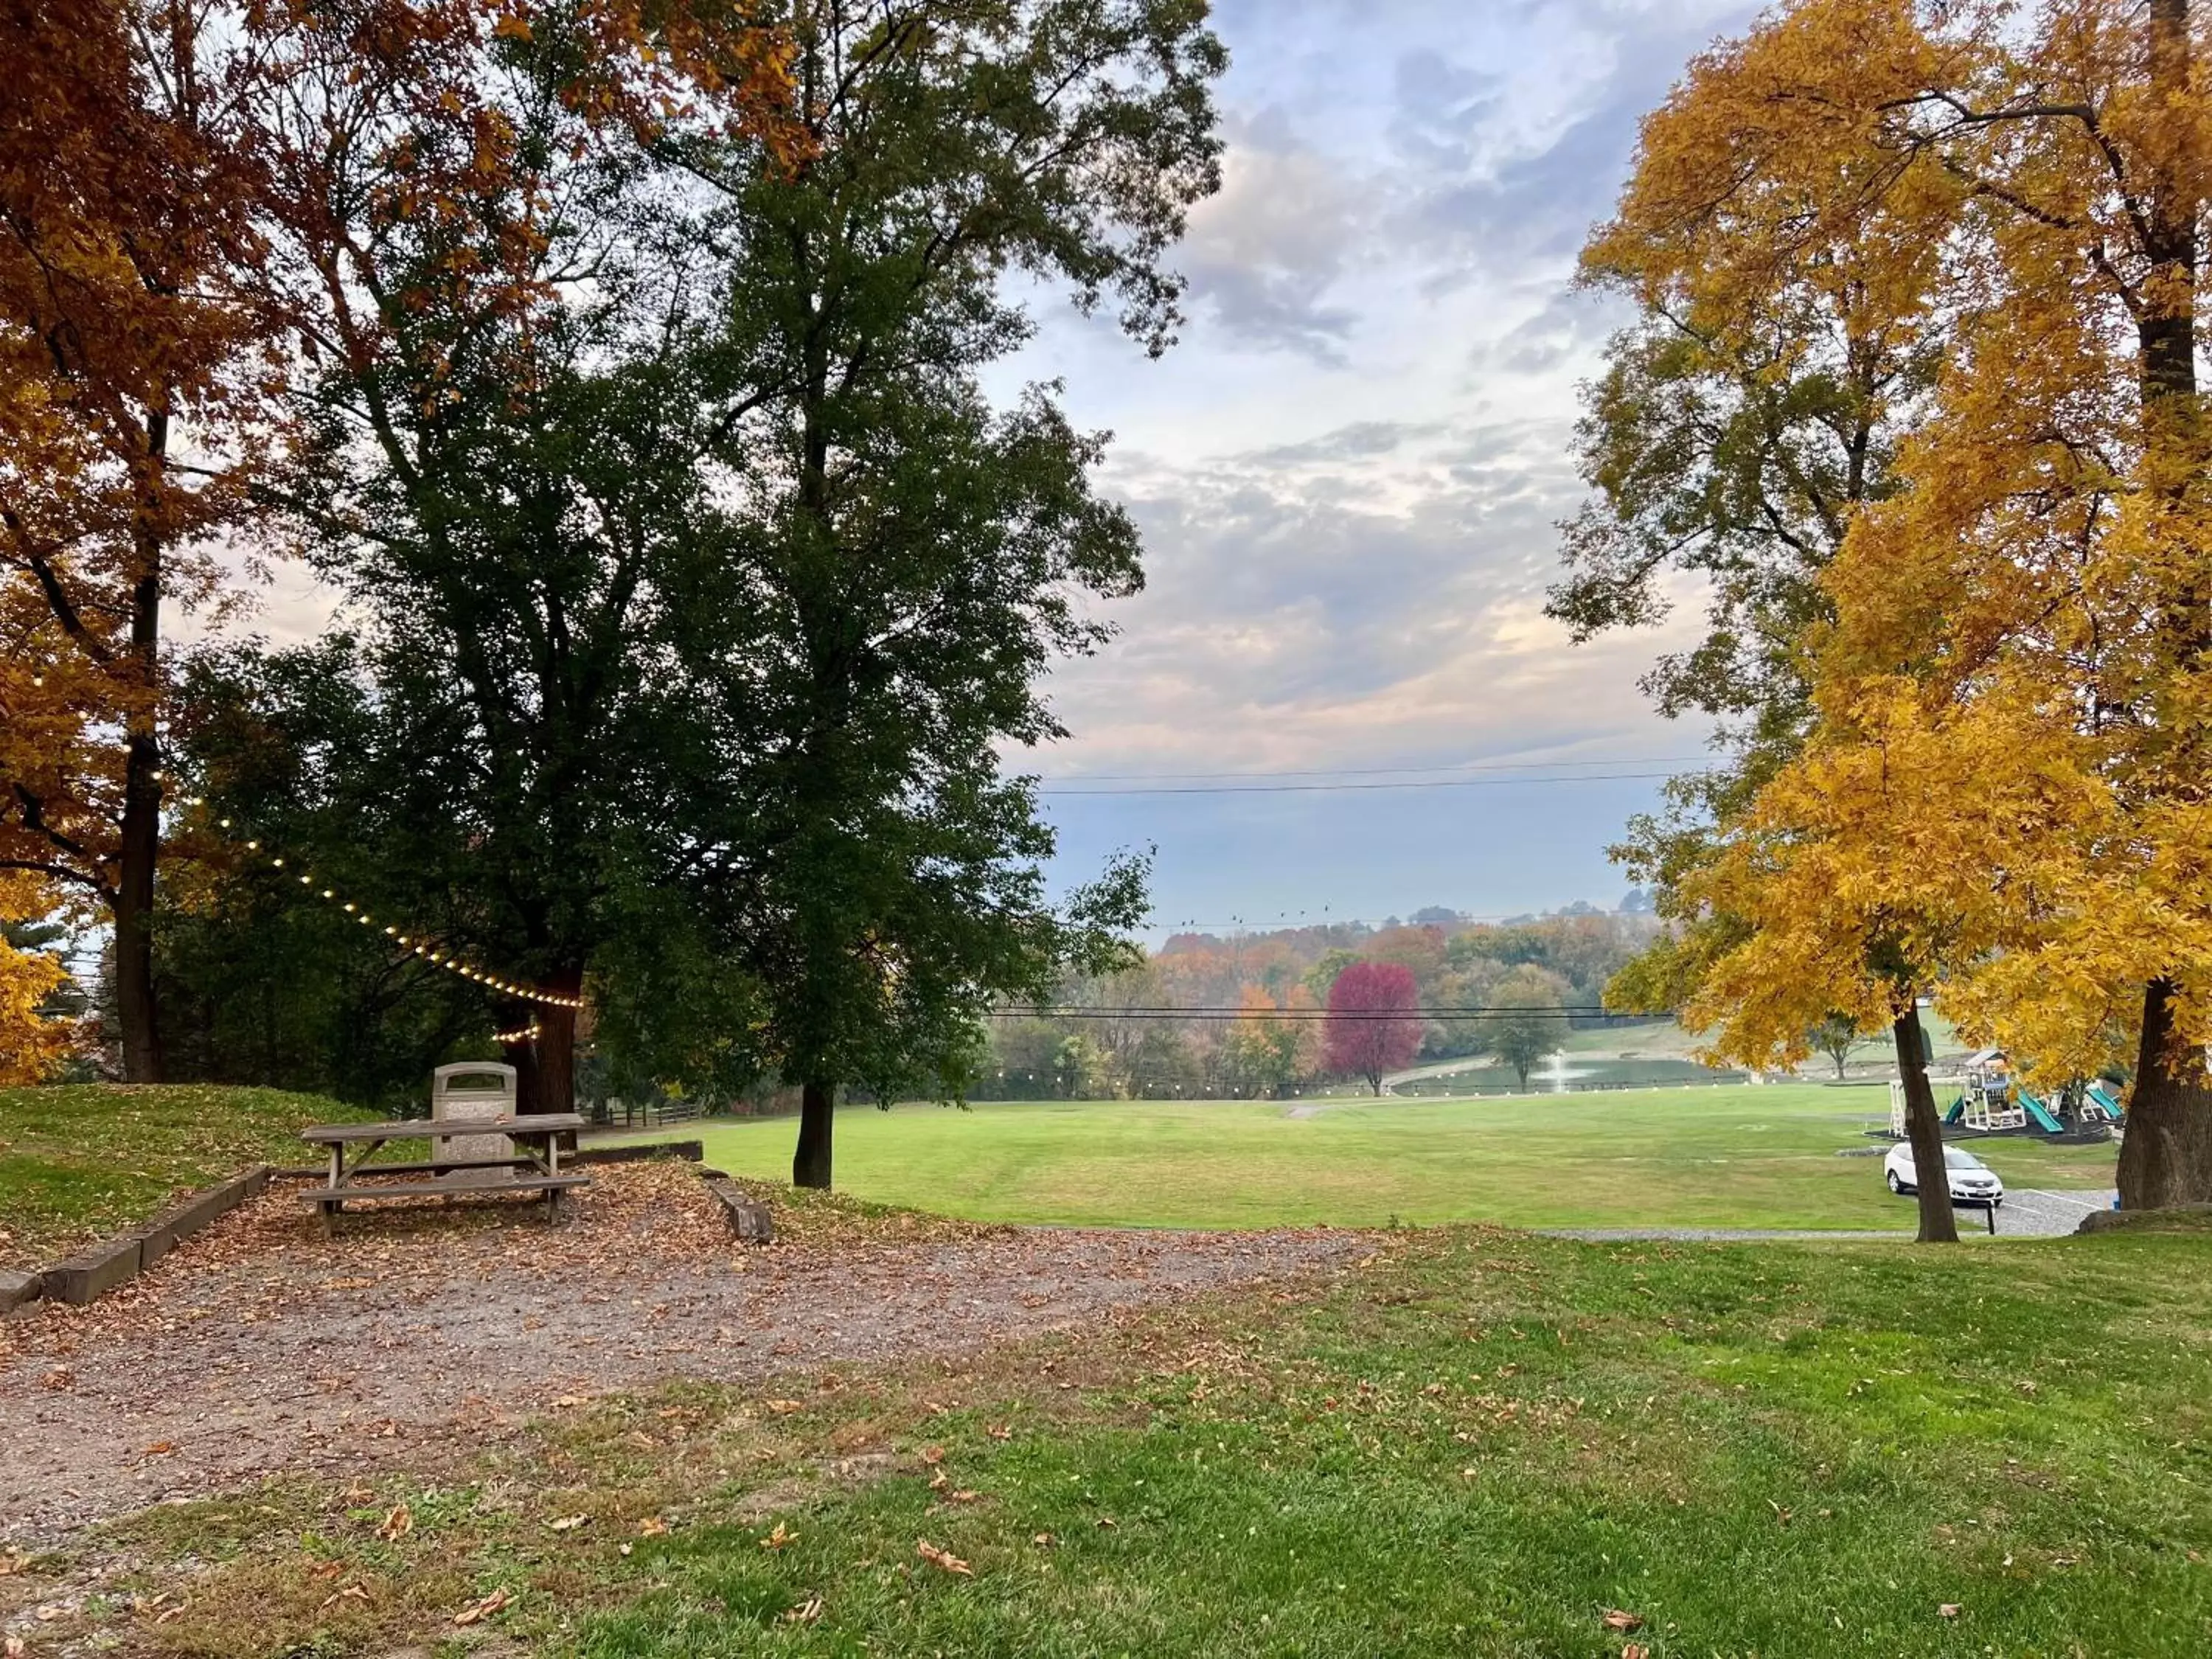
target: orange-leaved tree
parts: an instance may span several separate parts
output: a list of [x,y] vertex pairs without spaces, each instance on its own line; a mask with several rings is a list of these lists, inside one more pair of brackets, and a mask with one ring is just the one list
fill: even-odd
[[41,921],[52,911],[54,899],[51,884],[22,872],[0,871],[0,1087],[36,1083],[45,1079],[66,1053],[71,1035],[69,1022],[51,1017],[50,1003],[69,977],[60,959],[47,951],[21,948],[9,937],[12,924]]
[[[2205,878],[2212,592],[2206,433],[2194,362],[2212,113],[2198,81],[2201,46],[2188,0],[2059,0],[2027,20],[1996,8],[1919,9],[1900,0],[1806,0],[1700,66],[1674,101],[1689,106],[1748,64],[1765,77],[1758,99],[1733,100],[1728,143],[1683,163],[1674,207],[1685,223],[1709,222],[1724,206],[1778,191],[1806,237],[1909,210],[1944,256],[1931,301],[1943,319],[1948,349],[1929,409],[1897,453],[1895,494],[1857,514],[1822,582],[1836,617],[1812,668],[1837,743],[1853,744],[1868,697],[1882,702],[1889,747],[1954,787],[1942,796],[1882,793],[1834,833],[1857,848],[1906,844],[1910,828],[1881,812],[1940,811],[1978,820],[1971,878],[2006,899],[1948,947],[1944,997],[1972,1030],[2007,1041],[2045,1076],[2078,1072],[2132,1050],[2136,1073],[2119,1183],[2130,1206],[2212,1197],[2212,1085],[2203,1055],[2212,1029],[2212,895]],[[2042,810],[1995,811],[1976,767],[2022,755],[2036,756],[2050,799]],[[1931,896],[1921,869],[1857,866],[1892,907],[1908,913]],[[1769,256],[1762,248],[1742,269],[1756,283]]]
[[1743,922],[1689,897],[1688,878],[1717,854],[1717,834],[1804,742],[1814,720],[1808,636],[1833,613],[1820,579],[1863,507],[1894,492],[1897,445],[1926,404],[1948,321],[1936,301],[1943,235],[1960,190],[1930,168],[1853,216],[1807,213],[1826,182],[1825,160],[1765,130],[1770,106],[1837,51],[1821,27],[1782,27],[1705,55],[1675,98],[1645,118],[1634,170],[1613,215],[1583,249],[1581,282],[1632,299],[1638,316],[1608,343],[1607,372],[1587,388],[1577,447],[1591,499],[1563,528],[1567,579],[1553,590],[1547,611],[1583,640],[1610,628],[1650,625],[1667,618],[1686,574],[1704,590],[1705,630],[1693,647],[1661,659],[1644,684],[1662,714],[1713,716],[1717,763],[1669,781],[1663,811],[1635,818],[1613,855],[1652,890],[1669,927],[1605,988],[1609,1006],[1644,1012],[1679,1012],[1712,954],[1743,933]]
[[[1685,881],[1686,900],[1735,921],[1727,938],[1711,939],[1684,1016],[1695,1029],[1711,1029],[1712,1056],[1761,1066],[1796,1063],[1810,1053],[1812,1028],[1838,1014],[1862,1030],[1891,1027],[1906,1096],[1908,1132],[1920,1170],[1942,1170],[1944,1158],[1917,1006],[2004,942],[2030,940],[2065,896],[2044,872],[2002,872],[2023,824],[2063,823],[2087,842],[2110,823],[2107,797],[2083,771],[2080,738],[2064,718],[2063,694],[1994,697],[1964,705],[1932,703],[1924,681],[1903,676],[1823,684],[1814,737],[1724,827],[1716,855]],[[1922,1240],[1955,1240],[1948,1183],[1940,1176],[1918,1182]]]
[[60,882],[112,925],[125,1075],[143,1081],[160,1073],[151,974],[151,927],[160,826],[163,604],[205,599],[218,578],[203,542],[239,505],[237,465],[249,451],[264,368],[246,353],[260,324],[234,280],[255,258],[252,159],[241,141],[241,49],[209,46],[215,21],[202,9],[155,0],[8,0],[0,13],[0,866]]

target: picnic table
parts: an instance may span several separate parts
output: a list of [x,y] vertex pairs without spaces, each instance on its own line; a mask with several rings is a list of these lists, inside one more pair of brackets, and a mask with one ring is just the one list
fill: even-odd
[[[308,1126],[301,1131],[301,1140],[325,1148],[329,1160],[326,1182],[299,1194],[304,1201],[316,1205],[325,1235],[331,1231],[333,1215],[349,1200],[428,1195],[448,1198],[526,1192],[543,1194],[550,1221],[562,1192],[590,1184],[589,1177],[561,1173],[561,1139],[581,1130],[586,1122],[580,1114],[503,1114],[487,1117],[453,1117]],[[430,1139],[434,1155],[425,1161],[375,1162],[375,1153],[391,1139]],[[447,1152],[446,1142],[504,1135],[516,1149],[510,1156],[455,1155]],[[363,1184],[363,1176],[376,1176],[375,1184]],[[394,1180],[409,1176],[429,1179]]]

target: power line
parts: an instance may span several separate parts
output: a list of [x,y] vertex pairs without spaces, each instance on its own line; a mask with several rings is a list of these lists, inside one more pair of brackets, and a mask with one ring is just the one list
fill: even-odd
[[1393,1010],[1352,1010],[1263,1008],[1249,1009],[1223,1005],[1182,1007],[1135,1007],[1107,1009],[1071,1006],[1012,1007],[990,1011],[990,1017],[1078,1019],[1116,1019],[1120,1018],[1220,1020],[1269,1019],[1296,1021],[1452,1019],[1504,1018],[1533,1013],[1632,1019],[1649,1017],[1625,1014],[1597,1006],[1581,1005],[1531,1008],[1501,1006],[1434,1007]]
[[1036,793],[1044,797],[1161,795],[1165,794],[1218,794],[1255,793],[1331,793],[1552,785],[1596,781],[1660,780],[1682,775],[1670,771],[1589,774],[1519,778],[1455,778],[1382,782],[1178,786],[1096,788],[1041,788]]
[[1199,771],[1122,774],[1066,774],[1043,780],[1048,783],[1171,781],[1212,778],[1243,778],[1372,776],[1418,772],[1534,770],[1585,766],[1686,764],[1710,757],[1700,755],[1686,757],[1618,757],[1551,761],[1513,761],[1483,763],[1456,763],[1373,768],[1334,768],[1243,770],[1228,769]]

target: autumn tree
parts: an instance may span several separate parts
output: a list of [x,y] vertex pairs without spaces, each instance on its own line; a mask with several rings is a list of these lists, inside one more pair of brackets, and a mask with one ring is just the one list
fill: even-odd
[[1260,985],[1246,985],[1239,998],[1240,1018],[1231,1026],[1229,1039],[1231,1067],[1240,1081],[1259,1093],[1278,1097],[1288,1093],[1296,1084],[1321,1068],[1322,1062],[1322,1022],[1315,1017],[1322,1011],[1319,1004],[1304,985],[1292,984],[1279,1001]]
[[1051,659],[1095,649],[1103,626],[1077,598],[1127,595],[1140,580],[1134,525],[1091,489],[1103,441],[1073,428],[1048,386],[994,401],[984,383],[1035,326],[1002,278],[1014,270],[1067,288],[1084,308],[1111,301],[1128,333],[1155,352],[1173,337],[1181,284],[1164,264],[1188,207],[1218,185],[1211,87],[1224,54],[1187,0],[1011,0],[982,7],[811,0],[787,9],[807,153],[787,172],[763,171],[710,143],[679,153],[726,204],[726,402],[716,453],[725,499],[741,503],[726,603],[688,620],[680,649],[700,707],[757,741],[716,745],[696,793],[720,803],[684,875],[767,996],[763,1038],[804,1097],[793,1182],[830,1185],[836,1092],[856,1083],[884,1102],[908,1090],[955,1096],[979,1060],[971,1042],[977,1015],[999,997],[1042,995],[1071,965],[1102,969],[1127,959],[1117,939],[1141,914],[1142,860],[1122,860],[1064,903],[1048,902],[1040,864],[1054,844],[1029,782],[1006,771],[1001,751],[1062,735],[1038,682]]
[[1408,1066],[1419,1050],[1423,1032],[1417,987],[1412,970],[1402,964],[1362,960],[1346,966],[1329,987],[1323,1060],[1327,1070],[1358,1076],[1380,1097],[1384,1076]]
[[[2072,0],[2045,8],[2026,28],[1997,11],[1820,0],[1792,7],[1699,64],[1666,115],[1719,143],[1680,147],[1651,191],[1653,210],[1700,236],[1717,283],[1760,286],[1807,244],[1887,219],[1912,231],[1877,275],[1915,269],[1927,247],[1943,250],[1932,301],[1947,319],[1950,349],[1928,410],[1896,459],[1894,494],[1857,514],[1823,580],[1836,615],[1813,668],[1823,717],[1836,722],[1834,765],[1871,733],[1960,788],[1953,803],[2016,787],[2037,808],[2006,818],[1974,873],[2009,901],[1947,948],[1942,998],[1963,1027],[2003,1042],[2048,1080],[2095,1069],[2131,1043],[2136,1072],[2119,1181],[2130,1206],[2212,1196],[2212,1084],[2202,1055],[2212,1024],[2212,938],[2203,876],[2212,570],[2208,570],[2206,428],[2196,375],[2208,117],[2187,0]],[[1934,926],[1924,872],[1856,861],[1865,848],[1907,842],[1905,827],[1839,814],[1836,849],[1867,885],[1836,899],[1869,911],[1876,896],[1915,933]],[[2010,777],[2026,755],[2050,769],[2032,789]],[[1966,746],[1996,732],[2003,750]],[[1925,799],[1895,787],[1875,800]],[[1740,218],[1756,234],[1717,234]]]
[[98,909],[112,931],[123,1071],[131,1080],[157,1080],[161,1072],[150,953],[161,830],[165,607],[205,601],[219,584],[205,538],[240,508],[239,471],[259,445],[269,317],[246,290],[261,246],[253,218],[261,175],[252,130],[258,37],[282,25],[267,14],[148,0],[9,0],[0,15],[0,868],[38,872]]
[[44,1080],[66,1053],[71,1036],[69,1023],[54,1016],[53,1000],[70,976],[56,955],[16,940],[12,935],[50,915],[53,902],[51,886],[23,872],[0,871],[0,1087],[33,1084]]
[[1499,1060],[1515,1069],[1520,1087],[1526,1089],[1529,1074],[1538,1062],[1561,1048],[1572,1027],[1563,1005],[1564,983],[1557,975],[1533,965],[1522,965],[1503,976],[1492,987],[1489,1000],[1494,1012],[1486,1017],[1486,1046]]

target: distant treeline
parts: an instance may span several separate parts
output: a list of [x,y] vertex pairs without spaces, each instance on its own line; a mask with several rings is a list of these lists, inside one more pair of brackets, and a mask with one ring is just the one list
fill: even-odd
[[[1332,984],[1349,964],[1364,959],[1396,963],[1411,971],[1425,1014],[1420,1061],[1490,1054],[1504,1032],[1498,1017],[1486,1012],[1503,1003],[1547,1005],[1561,1026],[1613,1024],[1613,1017],[1571,1011],[1596,1009],[1607,982],[1662,926],[1648,911],[1601,912],[1581,906],[1569,912],[1503,923],[1478,922],[1443,910],[1422,910],[1412,922],[1376,927],[1358,921],[1227,936],[1202,932],[1174,935],[1139,965],[1120,973],[1066,981],[1049,1014],[1007,1013],[992,1022],[989,1060],[970,1092],[975,1098],[1222,1097],[1281,1095],[1322,1083],[1322,1018]],[[1242,1010],[1243,1018],[1161,1016],[1157,1009]]]

